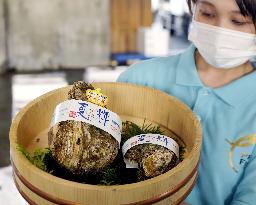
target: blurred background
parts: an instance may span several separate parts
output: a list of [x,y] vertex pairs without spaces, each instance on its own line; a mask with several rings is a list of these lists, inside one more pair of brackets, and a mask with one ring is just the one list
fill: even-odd
[[181,52],[189,46],[187,38],[189,26],[191,18],[185,0],[64,0],[0,0],[0,105],[0,204],[9,205],[27,204],[20,196],[13,183],[10,162],[8,133],[12,119],[23,106],[33,99],[51,90],[71,84],[75,81],[82,80],[89,82],[112,82],[133,63],[150,58],[173,55]]

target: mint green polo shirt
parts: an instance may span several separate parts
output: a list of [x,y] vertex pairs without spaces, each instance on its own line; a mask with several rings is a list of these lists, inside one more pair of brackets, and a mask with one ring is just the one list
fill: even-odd
[[118,81],[153,87],[176,97],[188,106],[200,118],[203,134],[203,138],[199,168],[199,175],[192,191],[185,201],[190,204],[195,205],[255,205],[256,203],[256,150],[255,146],[256,142],[256,73],[255,71],[222,87],[214,89],[206,86],[201,81],[196,69],[194,57],[195,48],[192,44],[184,53],[175,56],[156,58],[144,61],[133,65],[118,77]]

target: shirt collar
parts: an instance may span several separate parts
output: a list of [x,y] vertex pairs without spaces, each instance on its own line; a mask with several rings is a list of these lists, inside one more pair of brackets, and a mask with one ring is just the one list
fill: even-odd
[[[256,71],[251,73],[222,87],[214,89],[211,89],[220,99],[229,105],[233,107],[237,107],[247,99],[251,97],[256,95],[255,93],[256,83]],[[177,67],[176,80],[176,84],[184,86],[190,86],[205,87],[201,81],[196,68],[194,55],[195,51],[195,47],[192,43],[187,50],[181,55]]]
[[255,71],[251,73],[222,87],[214,89],[214,92],[223,100],[230,105],[234,107],[236,107],[243,103],[245,101],[255,96],[256,80],[256,71]]
[[203,85],[198,75],[195,63],[194,52],[195,54],[195,47],[192,43],[185,52],[180,55],[180,58],[177,66],[176,77],[176,84],[180,85],[189,86],[203,86]]

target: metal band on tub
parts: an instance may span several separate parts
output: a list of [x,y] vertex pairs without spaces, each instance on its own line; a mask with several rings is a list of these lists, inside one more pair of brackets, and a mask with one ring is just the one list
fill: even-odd
[[[127,152],[128,150],[137,145],[146,144],[153,144],[162,146],[170,150],[179,158],[179,146],[176,141],[175,141],[171,138],[167,136],[158,134],[140,134],[142,135],[137,135],[127,140],[122,147],[122,149],[123,157]],[[130,162],[124,157],[125,164],[126,163],[126,168],[137,168],[138,166],[138,164],[133,164]]]
[[118,142],[120,146],[121,138],[121,136],[122,122],[119,116],[115,113],[105,108],[86,101],[71,99],[73,100],[68,100],[61,103],[56,106],[52,119],[51,123],[51,127],[60,122],[70,120],[78,121],[87,123],[95,126],[111,134]]

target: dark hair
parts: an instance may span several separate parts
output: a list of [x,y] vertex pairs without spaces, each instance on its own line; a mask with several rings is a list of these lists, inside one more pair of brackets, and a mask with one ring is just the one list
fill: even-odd
[[[256,28],[256,0],[235,0],[239,8],[241,13],[243,16],[247,16],[251,17],[253,22]],[[189,9],[192,14],[192,4],[197,2],[197,0],[187,0],[187,1],[189,8]]]

